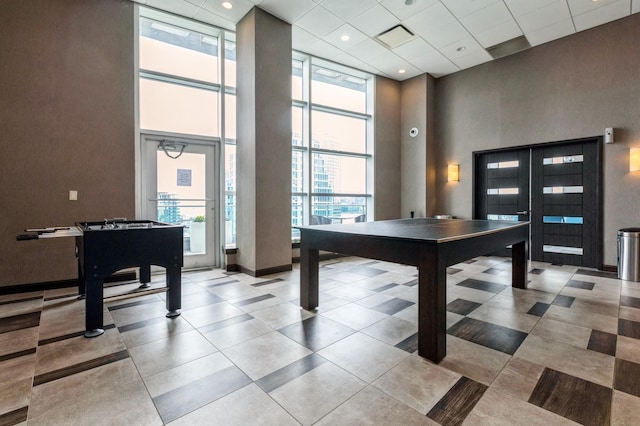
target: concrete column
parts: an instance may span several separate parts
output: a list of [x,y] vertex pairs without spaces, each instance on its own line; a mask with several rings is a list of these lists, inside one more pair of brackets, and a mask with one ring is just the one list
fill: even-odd
[[291,239],[291,61],[292,50],[290,25],[255,6],[237,25],[237,177],[237,259],[239,270],[254,276],[258,276],[291,269],[292,250]]

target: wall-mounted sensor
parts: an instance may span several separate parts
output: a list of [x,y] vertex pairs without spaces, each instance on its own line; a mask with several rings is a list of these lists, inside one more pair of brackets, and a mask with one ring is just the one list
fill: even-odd
[[605,131],[605,143],[613,143],[614,141],[614,129],[612,128],[606,128]]
[[416,137],[418,134],[419,133],[418,128],[414,127],[410,129],[409,135],[412,137]]

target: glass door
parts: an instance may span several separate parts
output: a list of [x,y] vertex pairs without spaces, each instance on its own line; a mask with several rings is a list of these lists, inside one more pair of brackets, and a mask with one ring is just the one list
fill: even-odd
[[143,135],[142,139],[144,160],[143,169],[144,180],[142,184],[143,202],[142,210],[144,218],[172,224],[184,225],[184,268],[219,266],[219,261],[216,248],[219,244],[217,230],[218,217],[215,200],[218,176],[216,159],[219,151],[219,144],[207,141],[184,138]]

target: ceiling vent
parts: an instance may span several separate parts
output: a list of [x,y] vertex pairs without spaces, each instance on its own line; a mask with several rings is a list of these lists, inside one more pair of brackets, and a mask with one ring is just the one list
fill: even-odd
[[392,49],[401,45],[414,38],[414,34],[412,33],[402,25],[398,25],[374,37],[390,49]]
[[495,59],[502,58],[527,49],[531,47],[530,43],[528,41],[525,36],[520,36],[515,38],[487,48],[487,52]]

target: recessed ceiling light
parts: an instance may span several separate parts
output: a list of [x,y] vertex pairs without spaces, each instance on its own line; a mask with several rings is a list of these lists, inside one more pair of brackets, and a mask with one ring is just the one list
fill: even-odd
[[414,0],[405,0],[405,5],[412,5],[414,2]]
[[466,46],[461,46],[456,49],[458,52],[462,52],[466,50]]
[[405,69],[401,69],[397,72],[399,72],[399,74],[403,74],[407,71]]
[[345,34],[341,36],[341,40],[346,42],[347,41],[351,38],[350,37],[348,34]]
[[232,9],[233,7],[232,3],[227,1],[226,1],[222,3],[222,6],[226,9]]

